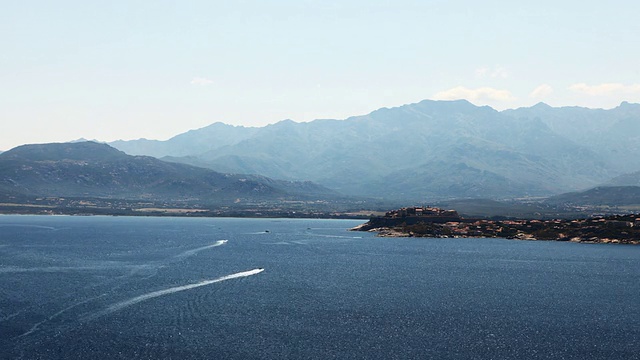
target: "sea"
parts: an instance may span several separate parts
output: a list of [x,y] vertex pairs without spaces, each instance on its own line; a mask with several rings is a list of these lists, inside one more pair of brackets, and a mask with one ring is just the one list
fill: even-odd
[[640,246],[495,239],[378,238],[372,233],[347,231],[361,220],[56,216],[26,216],[0,215],[0,359],[581,359],[640,359]]

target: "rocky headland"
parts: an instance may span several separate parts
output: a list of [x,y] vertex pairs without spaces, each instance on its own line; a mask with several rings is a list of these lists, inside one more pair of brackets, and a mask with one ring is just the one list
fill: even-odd
[[366,223],[353,228],[354,231],[364,231],[377,232],[380,237],[421,237],[454,238],[470,237],[501,238],[527,240],[545,240],[566,241],[588,243],[607,243],[640,244],[640,214],[618,215],[569,220],[565,219],[542,220],[534,219],[506,219],[502,220],[480,219],[469,219],[459,216],[456,211],[429,207],[410,207],[388,212],[383,216],[373,217]]

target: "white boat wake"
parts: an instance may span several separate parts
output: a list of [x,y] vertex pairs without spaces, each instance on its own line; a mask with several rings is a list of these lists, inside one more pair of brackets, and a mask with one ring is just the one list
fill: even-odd
[[76,307],[84,304],[104,296],[107,294],[102,294],[79,302],[71,305],[49,316],[45,319],[35,324],[26,332],[18,336],[17,338],[25,337],[37,331],[39,327],[43,324],[52,320],[62,314]]
[[255,275],[263,271],[263,268],[258,268],[252,270],[236,273],[213,279],[203,281],[196,283],[165,289],[152,292],[145,294],[114,304],[110,306],[97,316],[106,315],[138,303],[154,298],[174,293],[188,290],[224,281],[234,279]]
[[11,273],[20,273],[41,272],[45,273],[68,272],[91,271],[109,271],[115,269],[125,269],[130,268],[134,271],[141,269],[145,269],[151,267],[148,265],[109,265],[77,266],[55,266],[45,267],[25,268],[13,266],[4,266],[0,265],[0,274]]
[[226,244],[229,240],[218,240],[213,244],[194,249],[185,251],[175,256],[178,258],[184,258],[192,256],[196,254],[201,251],[216,247]]

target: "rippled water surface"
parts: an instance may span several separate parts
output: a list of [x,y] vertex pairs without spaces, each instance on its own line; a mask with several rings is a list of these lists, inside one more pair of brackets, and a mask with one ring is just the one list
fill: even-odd
[[45,359],[526,359],[640,359],[640,246],[596,245],[492,239],[412,239],[374,238],[371,234],[345,231],[361,221],[327,220],[0,216],[0,358]]

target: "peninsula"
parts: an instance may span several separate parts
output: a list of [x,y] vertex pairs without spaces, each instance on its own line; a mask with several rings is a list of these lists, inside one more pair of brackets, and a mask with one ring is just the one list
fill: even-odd
[[454,210],[447,210],[431,207],[409,207],[387,212],[384,216],[373,217],[366,223],[351,229],[355,231],[366,231],[377,232],[380,237],[425,237],[448,238],[475,237],[502,238],[528,240],[549,240],[594,243],[640,244],[640,214],[624,215],[616,215],[569,220],[565,219],[542,220],[534,219],[510,219],[498,220],[463,218]]

